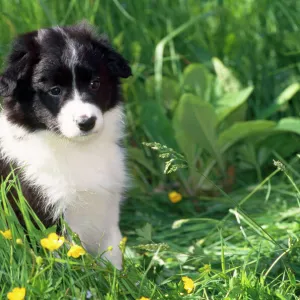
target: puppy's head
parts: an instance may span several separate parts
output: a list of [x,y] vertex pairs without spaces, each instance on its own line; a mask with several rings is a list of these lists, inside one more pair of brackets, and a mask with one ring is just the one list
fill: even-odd
[[32,131],[39,130],[50,130],[69,138],[76,138],[101,132],[103,126],[104,114],[115,107],[120,100],[119,95],[119,78],[128,78],[131,74],[131,70],[126,60],[110,46],[106,38],[97,36],[91,27],[84,22],[74,26],[48,28],[24,34],[16,38],[7,61],[7,66],[0,78],[0,94],[4,99],[3,105],[5,113],[10,121]]

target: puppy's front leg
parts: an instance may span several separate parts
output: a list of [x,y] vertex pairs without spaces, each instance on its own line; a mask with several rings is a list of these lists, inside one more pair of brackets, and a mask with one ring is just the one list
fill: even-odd
[[98,252],[102,253],[110,247],[112,247],[112,250],[110,250],[104,253],[103,257],[108,260],[118,269],[122,269],[122,253],[119,247],[120,242],[122,238],[122,237],[118,224],[114,224],[111,226],[104,235],[102,241],[100,241],[100,247],[98,251]]
[[105,253],[104,257],[108,259],[116,268],[121,269],[122,267],[122,253],[119,247],[119,244],[122,238],[119,226],[119,202],[117,197],[113,197],[108,198],[107,195],[101,197],[85,197],[85,204],[73,206],[66,210],[65,215],[65,219],[73,231],[78,234],[83,245],[90,254],[95,255],[100,254],[106,251],[108,247],[112,246],[112,250]]

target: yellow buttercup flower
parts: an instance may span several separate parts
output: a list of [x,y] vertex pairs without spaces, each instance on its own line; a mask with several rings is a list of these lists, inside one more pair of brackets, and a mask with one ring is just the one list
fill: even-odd
[[26,289],[24,288],[19,288],[17,287],[12,290],[12,291],[7,294],[7,298],[10,300],[21,300],[25,299]]
[[143,296],[138,300],[150,300],[150,298],[144,297]]
[[85,254],[86,252],[84,248],[78,245],[73,245],[69,250],[67,254],[70,258],[71,255],[73,258],[78,258],[80,256]]
[[175,191],[173,191],[168,194],[169,198],[169,199],[172,203],[176,203],[182,200],[182,195],[179,193]]
[[182,280],[184,283],[184,288],[187,292],[188,294],[192,292],[194,288],[194,281],[190,278],[186,276],[185,276],[181,278],[183,279]]
[[11,230],[9,229],[5,231],[0,231],[0,232],[5,239],[7,239],[11,240],[12,238]]
[[41,242],[42,247],[48,249],[49,251],[53,251],[58,249],[59,248],[63,245],[65,239],[64,238],[59,236],[55,233],[50,233],[47,238],[41,239],[40,244]]

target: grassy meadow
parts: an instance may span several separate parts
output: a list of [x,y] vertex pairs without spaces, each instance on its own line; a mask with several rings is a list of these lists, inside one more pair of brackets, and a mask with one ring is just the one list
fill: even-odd
[[[29,219],[30,211],[13,174],[1,183],[0,231],[11,230],[12,237],[0,234],[0,298],[4,300],[15,287],[26,288],[26,299],[153,299],[300,299],[300,155],[300,41],[300,2],[293,0],[103,0],[0,0],[0,60],[1,70],[12,39],[17,34],[47,26],[71,24],[85,19],[97,26],[99,32],[107,34],[115,48],[127,58],[132,66],[133,76],[123,81],[123,90],[126,109],[127,131],[125,142],[128,153],[128,165],[134,181],[122,208],[121,231],[127,239],[124,251],[125,267],[120,273],[109,264],[100,264],[102,258],[93,258],[86,254],[77,258],[68,257],[67,240],[57,251],[51,252],[40,247],[40,240],[56,229],[46,229],[36,220],[41,230],[35,229]],[[27,233],[21,228],[4,195],[10,189],[17,189],[21,208],[27,221]]]

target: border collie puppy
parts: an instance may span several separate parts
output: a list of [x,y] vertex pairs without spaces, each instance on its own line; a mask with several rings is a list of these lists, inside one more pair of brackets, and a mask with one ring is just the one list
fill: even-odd
[[7,60],[7,66],[0,78],[0,94],[3,98],[3,107],[0,117],[0,175],[5,178],[11,171],[11,165],[18,176],[24,196],[46,227],[55,224],[62,213],[72,230],[78,234],[83,244],[90,253],[95,255],[104,251],[109,246],[113,247],[112,253],[106,257],[118,268],[122,268],[122,256],[118,246],[122,238],[119,227],[119,208],[127,182],[127,178],[123,150],[119,143],[123,133],[123,108],[119,85],[119,79],[131,76],[131,69],[126,60],[112,48],[106,38],[96,35],[92,27],[83,22],[77,25],[42,29],[18,36],[15,40]]

